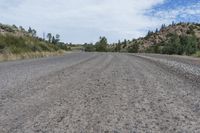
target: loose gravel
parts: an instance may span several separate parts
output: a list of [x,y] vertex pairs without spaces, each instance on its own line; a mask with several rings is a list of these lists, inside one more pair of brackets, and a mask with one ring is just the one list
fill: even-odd
[[200,101],[199,78],[200,74],[199,59],[177,57],[175,56],[169,56],[145,54],[131,54],[109,53],[72,53],[62,57],[54,57],[39,59],[0,63],[0,133],[144,133],[158,133],[162,132],[169,133],[200,133]]

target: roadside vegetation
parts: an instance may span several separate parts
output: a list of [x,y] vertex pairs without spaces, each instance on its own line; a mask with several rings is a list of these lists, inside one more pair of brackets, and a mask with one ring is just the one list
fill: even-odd
[[30,28],[26,31],[22,26],[18,27],[14,25],[13,26],[0,24],[0,60],[12,60],[26,58],[40,57],[54,55],[60,55],[64,53],[66,51],[70,50],[70,47],[64,43],[60,42],[60,35],[57,34],[54,36],[50,33],[47,34],[47,40],[44,38],[37,37],[37,31],[34,29]]
[[18,59],[39,57],[56,55],[60,55],[69,50],[75,51],[98,52],[118,52],[141,53],[152,53],[167,54],[186,55],[200,57],[200,24],[196,23],[176,23],[172,22],[169,26],[163,24],[160,29],[156,29],[155,31],[148,31],[147,35],[144,37],[136,39],[119,41],[116,43],[109,44],[106,37],[100,37],[96,43],[88,43],[76,45],[71,43],[67,44],[60,41],[60,34],[53,35],[52,33],[48,33],[41,38],[37,36],[37,31],[30,27],[26,30],[21,26],[18,27],[14,25],[11,26],[9,25],[0,24],[0,60],[14,60]]
[[94,51],[99,52],[110,52],[109,47],[109,45],[106,37],[100,37],[99,40],[100,41],[98,41],[94,44],[90,43],[90,44],[85,43],[84,46],[85,51],[88,52],[96,52]]
[[156,29],[155,31],[148,31],[147,35],[145,37],[131,40],[118,41],[117,43],[109,44],[108,43],[106,37],[100,37],[99,41],[97,43],[93,44],[92,43],[88,44],[84,44],[85,51],[90,52],[119,52],[140,53],[149,53],[170,54],[195,56],[200,57],[200,24],[196,23],[179,23],[175,24],[173,21],[169,26],[167,26],[163,24],[160,29]]
[[180,36],[176,34],[169,34],[168,36],[169,40],[166,42],[165,42],[151,46],[150,47],[146,49],[146,52],[152,53],[169,54],[186,55],[190,55],[194,54],[199,50],[197,38],[196,39],[195,35],[182,35]]

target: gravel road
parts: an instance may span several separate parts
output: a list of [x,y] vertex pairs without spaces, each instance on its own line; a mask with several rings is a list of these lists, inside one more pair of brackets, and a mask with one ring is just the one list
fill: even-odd
[[200,59],[175,56],[140,54],[99,53],[72,53],[62,57],[56,57],[0,63],[0,133],[161,133],[200,133]]

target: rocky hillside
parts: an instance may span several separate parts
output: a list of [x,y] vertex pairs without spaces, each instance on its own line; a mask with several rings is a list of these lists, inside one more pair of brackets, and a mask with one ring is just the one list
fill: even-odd
[[120,41],[120,39],[117,44],[116,42],[110,45],[109,44],[108,51],[115,52],[122,52],[139,53],[137,52],[144,53],[151,53],[168,54],[189,55],[199,56],[200,58],[200,24],[198,23],[173,23],[170,25],[166,26],[163,24],[160,29],[156,29],[155,31],[149,31],[147,35],[143,37],[137,39]]
[[152,46],[156,45],[160,45],[168,41],[170,38],[169,36],[172,34],[177,34],[179,36],[190,36],[195,35],[198,40],[198,45],[200,42],[200,24],[188,23],[180,23],[176,24],[173,24],[166,27],[163,24],[160,30],[156,30],[155,32],[149,31],[147,35],[143,38],[140,38],[133,41],[138,42],[136,43],[140,44],[140,50],[142,51]]

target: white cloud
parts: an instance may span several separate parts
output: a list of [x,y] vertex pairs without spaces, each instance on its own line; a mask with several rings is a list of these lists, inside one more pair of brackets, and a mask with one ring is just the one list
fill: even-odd
[[187,19],[189,22],[189,17],[193,16],[194,17],[200,22],[200,2],[199,2],[197,3],[196,3],[192,5],[180,7],[173,9],[167,10],[155,11],[155,12],[152,16],[160,19],[161,20],[172,20],[170,21],[177,19]]
[[145,34],[145,29],[154,28],[159,26],[163,23],[167,23],[170,21],[165,19],[160,19],[156,16],[152,17],[144,15],[146,11],[150,9],[156,5],[164,2],[164,0],[102,0],[61,0],[57,1],[53,0],[9,0],[0,0],[0,13],[1,22],[11,24],[22,25],[26,27],[30,26],[38,30],[40,36],[44,32],[48,32],[57,33],[61,34],[62,40],[70,42],[92,42],[97,40],[99,36],[103,35],[107,36],[110,41],[116,41],[119,39],[129,38],[130,39],[134,38],[141,36]]

